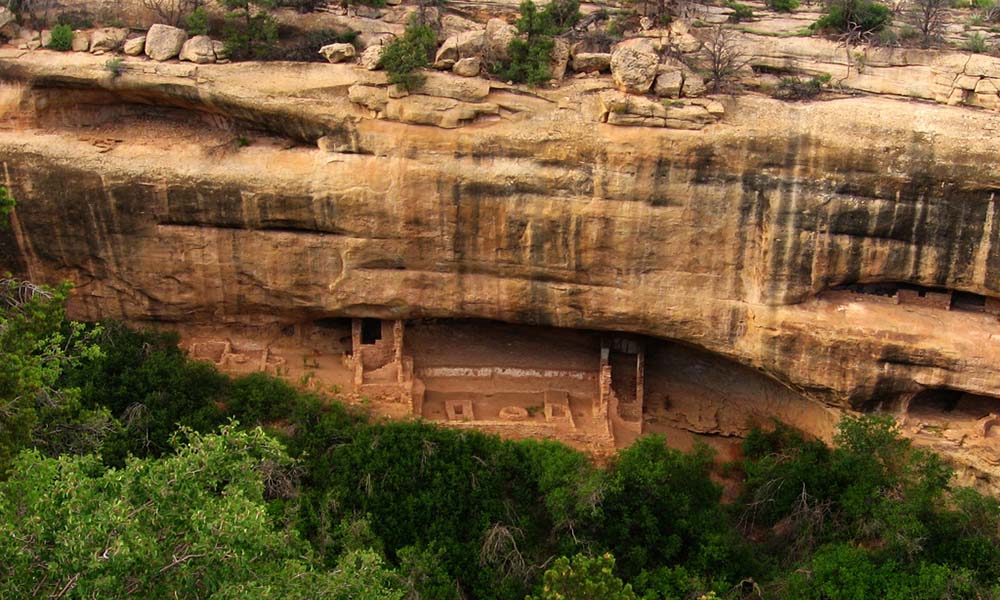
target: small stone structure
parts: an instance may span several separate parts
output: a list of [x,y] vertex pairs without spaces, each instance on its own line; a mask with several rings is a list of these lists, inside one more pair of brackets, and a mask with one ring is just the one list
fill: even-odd
[[388,321],[378,319],[364,318],[352,320],[352,353],[347,359],[348,366],[353,369],[353,383],[356,392],[370,396],[409,404],[413,403],[413,360],[403,355],[404,325],[402,320]]
[[607,410],[613,420],[621,426],[638,434],[642,434],[644,390],[644,368],[645,358],[643,345],[635,339],[617,337],[602,340],[601,357],[600,405],[603,410]]
[[453,400],[446,402],[446,413],[449,421],[471,421],[475,420],[473,405],[471,399],[465,398],[460,400]]
[[900,288],[896,294],[896,303],[929,307],[950,310],[952,301],[952,291],[947,291],[937,292],[929,290],[919,289],[919,290]]
[[192,343],[188,351],[193,359],[208,361],[229,372],[242,373],[266,372],[277,375],[285,364],[285,359],[272,355],[267,345],[250,344],[235,348],[229,340],[212,339]]
[[569,399],[569,393],[562,390],[546,390],[544,393],[544,410],[546,422],[550,423],[557,422],[565,422],[574,430],[576,427],[571,410]]

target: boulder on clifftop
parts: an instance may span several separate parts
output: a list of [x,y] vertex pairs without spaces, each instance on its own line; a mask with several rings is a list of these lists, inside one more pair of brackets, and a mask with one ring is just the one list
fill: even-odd
[[483,31],[469,31],[448,37],[435,55],[434,67],[443,69],[450,68],[461,59],[476,57],[482,52],[485,37]]
[[356,56],[356,49],[352,44],[346,43],[333,43],[320,48],[319,52],[329,63],[339,63],[347,60],[352,59]]
[[91,36],[89,51],[96,52],[102,51],[109,52],[118,50],[126,40],[128,34],[128,30],[124,28],[103,28],[94,31]]
[[517,28],[498,18],[492,18],[486,24],[484,41],[485,51],[489,60],[500,61],[509,59],[507,49],[510,43],[517,35]]
[[649,41],[642,39],[632,39],[621,43],[616,46],[611,56],[610,66],[613,78],[619,89],[625,92],[636,94],[645,94],[650,90],[657,75],[659,63],[659,56]]
[[90,47],[90,34],[84,31],[74,31],[71,44],[71,49],[75,52],[87,52]]
[[8,38],[12,38],[16,36],[18,32],[18,28],[15,16],[6,6],[0,6],[0,36]]
[[138,56],[144,53],[143,52],[145,47],[145,37],[144,35],[126,41],[123,47],[123,51],[126,55],[133,56]]
[[572,63],[573,71],[578,73],[605,72],[610,69],[611,59],[611,54],[607,53],[579,53],[573,56]]
[[146,55],[154,60],[165,61],[177,57],[188,38],[187,34],[183,29],[161,24],[155,24],[148,30],[144,50]]
[[200,64],[214,63],[216,59],[213,42],[209,36],[203,35],[193,37],[185,42],[182,47],[179,54],[179,59],[183,61],[188,61]]

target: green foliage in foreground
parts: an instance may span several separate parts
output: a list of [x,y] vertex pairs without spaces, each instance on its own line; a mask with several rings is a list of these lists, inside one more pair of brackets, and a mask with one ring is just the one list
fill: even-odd
[[610,553],[593,559],[579,554],[571,558],[560,557],[544,575],[542,592],[535,596],[529,596],[526,600],[563,600],[568,598],[583,600],[636,600],[637,598],[630,585],[624,584],[614,573],[615,559]]
[[87,408],[80,402],[79,389],[61,384],[60,380],[65,370],[100,356],[100,348],[93,342],[100,328],[88,331],[80,324],[66,321],[63,304],[70,287],[63,286],[55,290],[42,289],[30,284],[10,279],[0,279],[0,433],[0,476],[5,473],[14,457],[24,448],[34,448],[51,456],[67,453],[93,452],[100,448],[105,435],[112,427],[107,409],[102,407]]
[[259,374],[233,380],[182,354],[173,335],[134,331],[114,323],[88,327],[66,321],[62,308],[68,289],[47,290],[6,279],[0,314],[0,467],[0,598],[184,598],[503,599],[605,598],[680,599],[704,595],[822,600],[866,598],[1000,598],[1000,504],[970,489],[950,487],[951,472],[936,455],[912,448],[888,417],[845,419],[832,448],[781,425],[751,434],[730,474],[744,476],[743,495],[731,505],[722,504],[712,453],[702,446],[688,453],[668,448],[663,437],[644,436],[600,469],[578,452],[556,442],[508,441],[475,432],[446,429],[419,422],[372,422],[364,415]]
[[0,594],[6,598],[52,597],[99,598],[374,598],[383,599],[404,598],[400,581],[374,551],[347,552],[332,570],[318,571],[308,544],[268,511],[268,482],[280,471],[290,469],[291,461],[278,443],[258,429],[241,431],[231,424],[210,435],[181,432],[186,437],[173,454],[160,459],[131,459],[122,469],[105,468],[95,456],[44,458],[35,451],[24,452],[15,463],[9,480],[0,485]]

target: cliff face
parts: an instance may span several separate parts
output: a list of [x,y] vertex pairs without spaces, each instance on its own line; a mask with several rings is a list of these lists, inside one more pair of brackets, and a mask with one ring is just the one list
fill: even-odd
[[[532,95],[498,86],[479,102],[497,106],[496,113],[453,130],[386,120],[349,99],[349,88],[374,76],[343,66],[155,66],[111,81],[96,59],[5,58],[0,65],[12,83],[0,145],[6,183],[19,200],[12,230],[0,232],[0,267],[46,283],[68,278],[78,284],[73,310],[78,317],[183,323],[284,324],[335,316],[479,318],[526,324],[639,333],[701,348],[755,368],[829,407],[897,406],[922,388],[943,388],[1000,397],[1000,323],[992,314],[895,303],[884,298],[831,289],[844,284],[888,282],[1000,297],[1000,216],[995,195],[1000,186],[1000,149],[986,141],[1000,126],[996,113],[870,97],[797,104],[753,96],[723,99],[725,116],[700,130],[616,126],[602,122],[600,94],[608,87],[587,79]],[[248,147],[224,144],[234,123],[248,124],[299,143],[259,140]],[[147,129],[130,125],[137,115],[150,116],[150,104],[160,107]]]

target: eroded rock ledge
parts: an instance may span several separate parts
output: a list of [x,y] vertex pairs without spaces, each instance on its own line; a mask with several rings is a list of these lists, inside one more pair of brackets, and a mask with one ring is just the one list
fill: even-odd
[[[879,98],[852,98],[793,105],[755,96],[724,98],[724,115],[706,102],[700,130],[674,126],[669,108],[642,117],[663,120],[663,128],[621,126],[603,83],[587,79],[535,95],[501,87],[453,101],[491,107],[462,128],[448,129],[387,120],[350,99],[352,88],[388,89],[370,73],[347,65],[154,65],[112,80],[91,56],[49,58],[38,52],[29,59],[0,58],[5,84],[0,150],[6,183],[19,200],[12,230],[0,232],[0,267],[47,283],[69,278],[80,287],[72,306],[77,317],[238,327],[280,327],[334,317],[487,319],[493,321],[639,334],[693,346],[763,372],[810,401],[832,409],[898,407],[925,389],[941,388],[1000,398],[1000,324],[990,312],[893,302],[835,287],[881,281],[970,294],[985,301],[1000,297],[1000,252],[996,192],[1000,187],[1000,149],[970,140],[1000,129],[997,113]],[[996,476],[996,451],[964,439],[939,441],[943,449],[984,479]],[[325,150],[266,141],[219,151],[235,128],[248,125],[301,142],[320,141]],[[163,136],[131,125],[139,117],[161,119]]]

